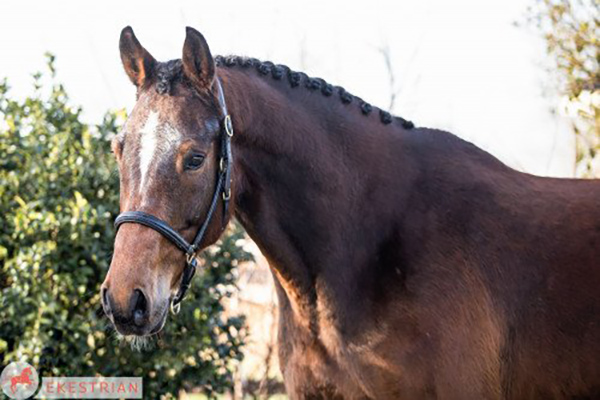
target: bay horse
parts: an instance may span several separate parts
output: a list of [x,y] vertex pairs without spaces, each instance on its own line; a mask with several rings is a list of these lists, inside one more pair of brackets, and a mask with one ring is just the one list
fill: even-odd
[[[279,299],[279,358],[287,392],[292,399],[600,399],[600,182],[593,180],[542,178],[515,171],[481,149],[447,132],[419,127],[368,104],[339,87],[279,65],[250,58],[212,56],[204,36],[188,27],[181,59],[158,63],[126,26],[120,35],[120,52],[125,71],[137,89],[137,101],[121,133],[112,141],[120,172],[120,209],[132,218],[120,221],[111,266],[102,287],[103,306],[118,331],[126,335],[148,336],[163,328],[171,301],[188,279],[186,272],[196,251],[217,241],[229,219],[236,216],[268,260]],[[232,186],[222,197],[232,202],[213,201],[224,183]],[[204,222],[209,221],[197,247],[190,244]],[[222,180],[223,160],[232,165],[231,176]],[[235,132],[230,143],[221,139],[233,126]]]

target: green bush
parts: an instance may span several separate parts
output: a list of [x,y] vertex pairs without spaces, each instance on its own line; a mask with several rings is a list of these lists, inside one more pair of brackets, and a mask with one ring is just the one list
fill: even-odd
[[564,109],[571,118],[576,138],[577,174],[586,177],[600,177],[600,53],[598,43],[600,28],[599,8],[597,0],[534,0],[528,11],[528,18],[545,40],[547,52],[552,61],[552,71],[553,83],[562,95],[569,99]]
[[241,357],[243,318],[223,318],[220,300],[231,293],[234,280],[232,270],[239,260],[247,260],[250,256],[237,245],[244,233],[235,225],[226,236],[204,256],[206,273],[196,279],[179,315],[170,319],[164,331],[149,348],[139,351],[119,339],[100,309],[99,288],[109,266],[114,236],[113,221],[118,211],[118,176],[114,158],[110,152],[109,140],[123,120],[123,113],[108,113],[100,125],[88,125],[81,121],[81,109],[70,106],[64,87],[55,82],[53,57],[49,55],[49,73],[34,75],[34,94],[22,100],[10,99],[7,82],[0,83],[0,357],[2,364],[19,360],[33,364],[43,376],[140,376],[144,378],[144,398],[173,397],[182,389],[201,388],[207,395],[223,391],[232,385],[231,368]]

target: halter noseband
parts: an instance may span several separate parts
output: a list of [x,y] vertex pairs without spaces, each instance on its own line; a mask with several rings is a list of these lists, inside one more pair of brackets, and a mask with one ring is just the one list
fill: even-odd
[[229,202],[231,198],[231,178],[232,160],[231,139],[233,135],[232,119],[228,113],[220,78],[215,78],[215,84],[222,117],[220,134],[221,140],[219,167],[215,190],[205,219],[198,231],[192,243],[188,243],[185,238],[172,228],[164,221],[150,214],[140,211],[127,211],[118,215],[114,224],[117,231],[123,223],[137,223],[153,229],[168,239],[186,254],[186,264],[182,276],[181,284],[177,293],[170,303],[171,311],[176,315],[180,310],[181,302],[190,286],[191,281],[195,274],[197,265],[197,252],[217,207],[220,195],[223,202],[223,216],[222,223],[224,227],[228,213]]

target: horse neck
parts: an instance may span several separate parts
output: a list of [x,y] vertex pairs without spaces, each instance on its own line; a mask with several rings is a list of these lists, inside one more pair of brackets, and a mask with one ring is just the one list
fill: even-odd
[[366,116],[362,115],[357,104],[342,104],[337,97],[325,97],[302,87],[291,89],[286,82],[269,81],[252,71],[225,69],[221,73],[236,132],[233,142],[236,215],[268,260],[277,282],[283,308],[287,301],[295,312],[309,314],[314,311],[320,288],[334,297],[340,297],[334,292],[346,290],[363,272],[397,222],[404,200],[402,186],[408,184],[409,158],[402,149],[403,131],[395,120],[390,126],[382,124],[377,110]]

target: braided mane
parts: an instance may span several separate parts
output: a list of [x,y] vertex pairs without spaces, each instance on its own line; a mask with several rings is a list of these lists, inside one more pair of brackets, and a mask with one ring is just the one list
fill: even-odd
[[[260,75],[266,76],[270,75],[273,79],[278,80],[287,79],[292,88],[303,86],[309,90],[315,91],[319,89],[323,96],[329,97],[336,94],[344,104],[349,104],[356,100],[359,105],[360,110],[364,115],[368,115],[374,110],[373,106],[360,98],[351,94],[341,87],[331,85],[321,78],[308,77],[305,73],[292,71],[290,68],[284,65],[277,65],[269,61],[261,61],[255,58],[251,58],[236,56],[216,56],[215,61],[216,65],[222,67],[230,67],[239,66],[243,68],[255,68]],[[379,116],[382,123],[389,124],[395,119],[400,122],[403,128],[410,129],[414,127],[413,123],[401,117],[393,117],[389,112],[379,109]]]
[[[374,111],[374,107],[370,104],[358,97],[351,94],[341,87],[331,85],[321,78],[308,77],[305,73],[292,71],[289,67],[268,61],[261,61],[255,58],[250,58],[238,56],[215,56],[215,63],[217,67],[233,67],[238,66],[242,68],[254,68],[262,76],[270,76],[275,80],[282,80],[286,79],[293,88],[302,86],[311,91],[320,91],[323,96],[330,97],[336,94],[343,104],[350,104],[356,101],[362,114],[367,115]],[[160,94],[169,94],[172,83],[182,78],[182,64],[181,60],[172,60],[164,63],[159,63],[156,70],[157,74],[156,90]],[[390,124],[396,119],[404,129],[410,129],[414,128],[414,124],[410,121],[398,116],[394,117],[389,112],[379,109],[379,113],[380,121],[384,124]]]

